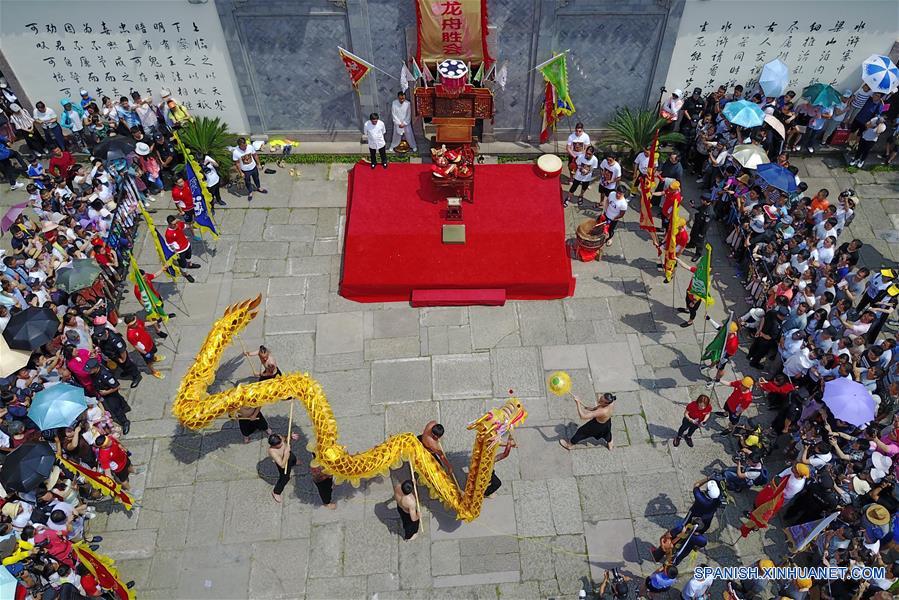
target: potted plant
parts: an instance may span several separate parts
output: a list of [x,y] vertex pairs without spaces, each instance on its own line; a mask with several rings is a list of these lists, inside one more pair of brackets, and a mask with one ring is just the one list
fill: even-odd
[[[619,110],[607,126],[611,131],[606,138],[607,141],[624,146],[629,152],[627,159],[620,162],[625,165],[630,165],[637,154],[651,145],[656,131],[669,123],[667,119],[659,116],[657,112],[650,110],[632,110],[628,108],[618,109]],[[679,132],[666,132],[659,135],[659,145],[685,142],[685,137]]]
[[178,131],[178,136],[184,144],[191,152],[196,160],[201,164],[205,155],[211,156],[219,165],[218,171],[222,179],[222,183],[225,183],[231,171],[232,159],[232,153],[227,147],[236,145],[236,135],[228,131],[227,127],[219,118],[195,117],[192,121],[181,127]]

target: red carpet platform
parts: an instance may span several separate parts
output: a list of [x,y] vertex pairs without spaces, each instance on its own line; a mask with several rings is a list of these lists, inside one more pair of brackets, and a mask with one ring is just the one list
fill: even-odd
[[431,184],[430,164],[393,164],[387,169],[370,169],[367,163],[358,163],[349,175],[347,220],[340,295],[358,302],[411,301],[417,306],[501,304],[507,299],[551,299],[571,296],[575,283],[566,249],[564,222],[558,178],[542,179],[532,165],[478,165],[475,170],[473,204],[463,203],[463,222],[466,226],[466,244],[443,244],[442,225],[450,222],[443,219],[446,195]]

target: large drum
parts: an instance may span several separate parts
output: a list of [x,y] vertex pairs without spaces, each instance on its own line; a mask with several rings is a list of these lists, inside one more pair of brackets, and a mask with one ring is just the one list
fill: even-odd
[[537,159],[537,167],[540,175],[545,178],[552,178],[560,176],[563,167],[563,163],[560,157],[554,154],[544,154]]
[[608,238],[608,223],[604,221],[599,223],[594,219],[588,219],[580,223],[576,229],[577,249],[578,258],[582,261],[586,262],[596,260],[600,253]]
[[462,61],[455,59],[448,59],[438,65],[438,72],[442,86],[442,95],[452,97],[457,97],[463,92],[467,83],[469,70],[466,64]]

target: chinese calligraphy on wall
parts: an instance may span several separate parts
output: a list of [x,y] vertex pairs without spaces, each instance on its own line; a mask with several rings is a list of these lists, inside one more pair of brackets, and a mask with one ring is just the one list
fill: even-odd
[[193,114],[222,117],[231,127],[243,129],[244,117],[236,95],[221,28],[213,5],[166,4],[167,11],[157,10],[151,3],[130,5],[128,11],[122,11],[120,3],[104,1],[84,3],[88,10],[71,12],[68,2],[5,2],[0,6],[5,55],[32,102],[42,100],[54,108],[63,97],[77,99],[80,89],[86,89],[97,101],[106,95],[116,101],[134,90],[160,101],[160,89],[170,90]]
[[790,69],[789,87],[799,91],[810,83],[820,82],[855,89],[861,84],[860,65],[871,54],[886,54],[895,40],[899,24],[896,19],[896,7],[893,1],[861,0],[854,2],[813,2],[797,1],[715,2],[687,0],[666,84],[668,89],[701,87],[706,93],[719,85],[754,85],[764,64],[775,59],[783,61]]

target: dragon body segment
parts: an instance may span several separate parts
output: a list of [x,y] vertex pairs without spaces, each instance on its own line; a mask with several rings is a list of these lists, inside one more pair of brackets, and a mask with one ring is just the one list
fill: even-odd
[[198,430],[210,425],[215,419],[244,407],[259,407],[294,397],[303,405],[312,423],[316,440],[309,442],[309,450],[315,454],[312,465],[320,466],[338,482],[348,481],[355,486],[362,480],[382,475],[408,461],[419,474],[433,497],[437,498],[461,520],[472,521],[479,515],[485,491],[491,479],[495,460],[495,449],[502,439],[526,419],[527,413],[518,398],[510,398],[499,408],[490,411],[467,426],[475,433],[465,488],[461,490],[439,462],[412,433],[396,434],[372,448],[352,455],[339,443],[337,423],[321,385],[307,373],[290,373],[265,381],[238,385],[225,391],[209,395],[207,389],[212,384],[223,352],[231,341],[257,314],[261,301],[260,297],[228,306],[223,317],[216,321],[180,385],[172,409],[174,415],[187,428]]

